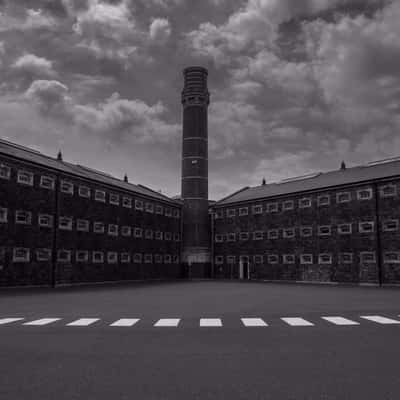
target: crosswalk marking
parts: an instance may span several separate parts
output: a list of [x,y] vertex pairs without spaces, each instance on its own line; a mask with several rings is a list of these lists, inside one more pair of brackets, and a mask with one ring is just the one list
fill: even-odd
[[60,320],[62,318],[44,318],[42,319],[35,320],[28,322],[24,323],[23,325],[41,326],[49,324]]
[[343,317],[323,317],[321,318],[336,325],[359,325],[359,322],[354,321]]
[[314,324],[302,318],[298,317],[285,317],[280,319],[284,320],[283,321],[292,326],[313,326]]
[[241,320],[244,326],[249,327],[263,327],[268,326],[266,322],[262,319],[260,318],[241,318]]
[[110,326],[123,327],[130,327],[136,324],[139,320],[140,319],[133,319],[123,318],[125,319],[120,319],[111,324]]
[[0,319],[0,325],[8,324],[14,322],[19,321],[25,319],[23,318],[4,318]]
[[400,321],[385,317],[374,315],[370,315],[372,316],[361,316],[359,317],[373,322],[375,322],[381,324],[400,324]]
[[82,318],[67,324],[67,326],[87,326],[92,324],[99,320],[99,318]]
[[180,321],[180,319],[175,318],[169,319],[160,319],[153,325],[156,327],[177,327]]
[[200,321],[200,327],[222,327],[222,323],[221,319],[217,318],[201,318]]

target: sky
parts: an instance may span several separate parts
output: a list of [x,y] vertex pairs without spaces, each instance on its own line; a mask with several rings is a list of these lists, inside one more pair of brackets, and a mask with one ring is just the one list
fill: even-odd
[[61,148],[65,160],[101,170],[120,178],[126,173],[131,182],[143,184],[171,196],[180,194],[182,113],[180,94],[183,84],[182,68],[191,65],[201,65],[209,69],[209,187],[211,199],[219,199],[245,186],[259,185],[264,177],[268,183],[317,171],[338,169],[342,160],[349,166],[400,155],[400,0],[37,0],[0,0],[0,137],[32,147],[54,157]]

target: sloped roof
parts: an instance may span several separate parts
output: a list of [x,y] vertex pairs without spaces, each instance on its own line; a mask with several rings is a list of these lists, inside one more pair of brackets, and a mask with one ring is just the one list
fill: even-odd
[[138,184],[138,185],[126,182],[118,179],[109,174],[87,167],[59,160],[45,155],[35,150],[1,139],[0,140],[0,153],[49,168],[90,180],[115,187],[146,196],[158,199],[172,203],[178,204],[180,203],[164,195],[145,186]]
[[224,205],[232,203],[241,202],[302,192],[322,189],[337,186],[360,183],[373,180],[387,178],[396,176],[400,176],[400,158],[394,158],[372,162],[367,164],[344,169],[325,172],[321,172],[299,177],[291,178],[279,182],[253,187],[246,187],[218,201],[216,205]]

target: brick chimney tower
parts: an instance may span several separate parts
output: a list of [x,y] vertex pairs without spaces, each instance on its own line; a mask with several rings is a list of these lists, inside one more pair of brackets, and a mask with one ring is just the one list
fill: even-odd
[[187,266],[188,278],[206,278],[210,276],[211,261],[210,256],[211,237],[210,228],[210,218],[208,212],[208,116],[209,94],[207,86],[208,70],[202,67],[194,66],[183,69],[184,87],[182,93],[183,117],[182,163],[182,185],[181,194],[183,202],[182,262]]

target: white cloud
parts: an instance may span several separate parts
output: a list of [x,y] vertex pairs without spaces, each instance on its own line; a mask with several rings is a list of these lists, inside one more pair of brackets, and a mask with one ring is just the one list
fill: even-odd
[[168,39],[171,33],[171,27],[169,22],[168,19],[162,18],[157,18],[152,21],[149,30],[150,39],[155,42],[161,44],[165,43]]
[[12,66],[13,68],[25,73],[33,74],[34,76],[51,77],[55,75],[55,71],[53,69],[53,62],[45,58],[36,56],[37,55],[31,54],[26,53],[21,56],[16,60]]
[[5,31],[14,30],[18,30],[22,31],[29,30],[44,28],[50,28],[55,26],[56,24],[55,20],[51,16],[45,15],[41,9],[27,9],[23,18],[5,14],[0,13],[0,32]]

